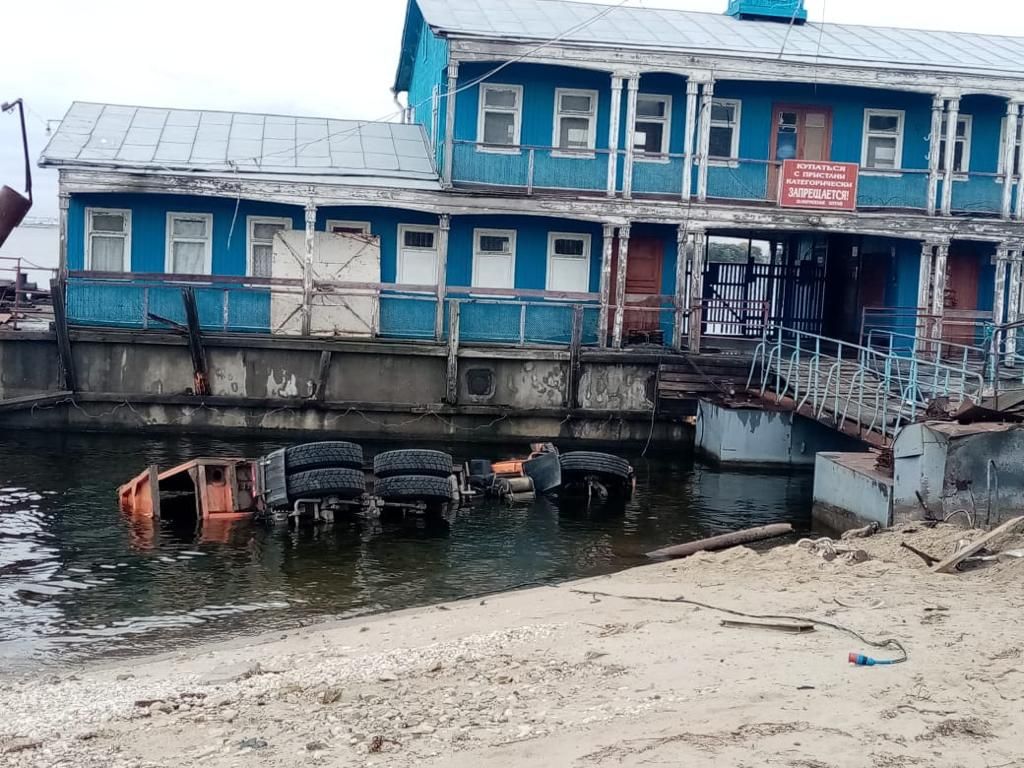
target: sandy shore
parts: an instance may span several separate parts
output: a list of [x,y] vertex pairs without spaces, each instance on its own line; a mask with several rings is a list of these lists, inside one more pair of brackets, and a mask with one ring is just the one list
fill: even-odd
[[[1024,634],[1018,625],[1024,605],[1024,562],[1000,563],[984,570],[938,577],[898,545],[903,539],[935,554],[947,554],[962,531],[945,528],[885,533],[857,543],[872,556],[866,563],[827,562],[792,545],[760,554],[744,549],[640,568],[611,576],[312,628],[59,676],[1,685],[0,762],[10,766],[408,766],[797,766],[1024,766]],[[685,604],[593,596],[579,591],[666,598],[686,598],[740,610],[811,617],[848,626],[871,638],[896,638],[908,649],[909,662],[891,667],[856,668],[846,662],[851,650],[883,658],[895,655],[825,627],[804,635],[722,626],[723,613]]]

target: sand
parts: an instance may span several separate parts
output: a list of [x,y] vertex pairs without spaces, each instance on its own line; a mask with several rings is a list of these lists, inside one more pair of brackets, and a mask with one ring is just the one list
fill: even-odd
[[[761,553],[743,548],[634,569],[616,575],[325,625],[0,685],[0,763],[11,766],[363,766],[677,766],[1024,766],[1024,633],[1020,629],[1024,560],[946,576],[931,574],[920,560],[898,546],[904,540],[936,555],[948,554],[964,531],[946,527],[885,533],[854,543],[872,556],[867,562],[828,561],[792,544]],[[825,627],[802,635],[722,626],[723,613],[691,605],[585,594],[594,591],[615,595],[689,599],[748,612],[790,614],[845,625],[872,639],[894,638],[908,649],[907,663],[862,669],[847,663],[849,651],[887,659],[897,655]],[[1002,543],[1003,549],[1024,544],[1019,537]]]

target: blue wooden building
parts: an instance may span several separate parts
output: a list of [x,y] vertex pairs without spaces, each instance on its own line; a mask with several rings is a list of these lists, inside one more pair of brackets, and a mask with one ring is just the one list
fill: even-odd
[[304,229],[312,251],[318,232],[371,237],[380,247],[379,315],[373,333],[385,337],[439,339],[445,336],[453,300],[460,304],[462,337],[495,342],[565,343],[581,310],[586,342],[617,347],[638,343],[699,347],[702,336],[758,336],[770,321],[839,338],[857,338],[872,323],[914,331],[937,319],[947,340],[971,342],[980,323],[1012,321],[1022,316],[1021,263],[1024,258],[1023,39],[818,23],[808,18],[802,0],[730,0],[721,15],[551,0],[409,0],[394,88],[408,103],[401,122],[377,123],[75,103],[40,160],[61,172],[62,265],[68,277],[68,311],[74,321],[139,327],[181,316],[177,284],[188,274],[197,287],[204,326],[236,331],[273,332],[269,306],[275,286],[268,266],[276,231]]

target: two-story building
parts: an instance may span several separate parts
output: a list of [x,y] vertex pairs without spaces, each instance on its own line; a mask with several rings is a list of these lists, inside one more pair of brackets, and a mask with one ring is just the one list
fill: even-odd
[[[329,293],[372,293],[372,310],[344,331],[399,338],[443,339],[453,300],[461,305],[460,333],[479,342],[566,343],[582,304],[583,342],[618,347],[638,342],[699,348],[701,336],[759,336],[769,322],[840,338],[857,337],[866,321],[972,342],[979,324],[1021,317],[1021,263],[1024,258],[1024,114],[1024,39],[819,23],[808,19],[801,0],[731,0],[723,15],[555,0],[409,0],[394,91],[407,97],[401,123],[375,123],[75,103],[40,160],[60,169],[62,266],[68,278],[68,312],[74,321],[142,326],[180,317],[175,281],[197,281],[204,326],[275,333],[274,292],[290,292],[300,310]],[[378,264],[356,280],[323,254],[356,251],[368,243]],[[287,260],[305,264],[298,272],[283,269]]]

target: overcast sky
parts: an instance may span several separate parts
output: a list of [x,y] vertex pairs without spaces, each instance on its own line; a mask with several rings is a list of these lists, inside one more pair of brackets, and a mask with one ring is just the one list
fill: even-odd
[[[136,0],[10,0],[3,5],[4,42],[0,43],[0,101],[22,96],[31,113],[27,115],[33,163],[46,143],[45,120],[59,120],[73,100],[170,107],[219,109],[344,118],[379,119],[396,111],[390,91],[395,70],[406,0],[247,2],[216,0],[182,0],[161,4]],[[974,0],[968,5],[934,0],[806,0],[812,20],[1024,35],[1024,11],[1012,0]],[[8,113],[0,115],[0,182],[21,189],[23,181],[17,121]],[[30,215],[52,217],[57,211],[55,172],[36,170],[37,203]],[[722,12],[728,0],[630,0],[631,5]]]

